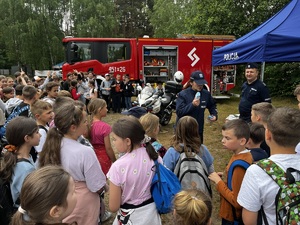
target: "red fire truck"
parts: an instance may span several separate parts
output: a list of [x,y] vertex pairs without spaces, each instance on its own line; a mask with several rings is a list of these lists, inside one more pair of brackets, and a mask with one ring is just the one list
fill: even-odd
[[113,71],[115,75],[129,74],[131,80],[139,82],[150,83],[155,83],[159,81],[165,82],[169,80],[173,80],[173,76],[176,71],[181,71],[184,75],[184,83],[188,81],[191,73],[196,70],[201,70],[205,75],[208,84],[207,88],[212,92],[213,96],[220,96],[220,94],[233,88],[235,84],[236,71],[234,66],[212,67],[212,51],[229,43],[236,39],[232,36],[220,35],[183,35],[182,37],[173,39],[167,38],[83,38],[66,37],[62,40],[65,47],[66,61],[62,67],[64,80],[68,72],[73,72],[73,70],[83,71],[87,71],[92,68],[95,74],[100,75]]

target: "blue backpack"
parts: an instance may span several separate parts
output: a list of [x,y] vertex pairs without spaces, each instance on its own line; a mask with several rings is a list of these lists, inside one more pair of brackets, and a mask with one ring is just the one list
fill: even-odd
[[[239,159],[232,162],[234,163],[231,164],[229,169],[228,172],[227,183],[228,187],[232,192],[232,180],[233,172],[236,167],[240,167],[246,170],[250,165],[249,163],[243,160]],[[234,220],[234,225],[236,225],[243,224],[242,219],[243,218],[237,218],[236,216],[235,209],[232,205],[232,209]]]
[[155,171],[155,174],[152,180],[151,187],[151,193],[153,198],[156,205],[157,210],[159,214],[165,214],[170,212],[172,208],[172,202],[175,195],[181,190],[181,186],[180,182],[174,173],[161,164],[156,160],[155,159],[155,164],[153,167]]
[[4,143],[6,140],[5,136],[6,132],[6,128],[10,121],[14,118],[18,116],[23,112],[27,110],[29,110],[29,105],[26,105],[21,108],[18,106],[15,107],[12,112],[7,118],[5,123],[0,129],[0,138],[3,139],[4,137]]

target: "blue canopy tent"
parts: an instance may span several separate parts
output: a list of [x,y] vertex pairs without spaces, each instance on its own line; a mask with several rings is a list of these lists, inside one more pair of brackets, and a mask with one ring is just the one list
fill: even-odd
[[262,79],[263,77],[264,62],[291,62],[300,61],[300,0],[293,0],[276,14],[258,27],[244,36],[229,44],[213,51],[213,58],[212,62],[213,66],[239,64],[250,62],[263,62],[262,75]]

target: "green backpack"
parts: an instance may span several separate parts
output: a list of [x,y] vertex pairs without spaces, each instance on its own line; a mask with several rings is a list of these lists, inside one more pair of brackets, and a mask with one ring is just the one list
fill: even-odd
[[[276,208],[276,223],[282,225],[286,225],[299,224],[300,218],[300,181],[296,181],[291,172],[296,172],[300,174],[300,171],[292,168],[288,168],[286,172],[285,172],[275,163],[269,159],[264,159],[257,162],[257,165],[261,167],[278,185],[280,188],[276,196],[275,202]],[[262,213],[263,220],[265,224],[268,224],[266,217],[264,213]]]

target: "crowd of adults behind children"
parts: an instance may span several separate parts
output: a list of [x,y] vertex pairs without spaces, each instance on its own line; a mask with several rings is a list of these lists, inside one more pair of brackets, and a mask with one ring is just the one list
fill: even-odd
[[[173,172],[182,153],[192,157],[196,155],[201,158],[208,178],[214,183],[221,197],[220,214],[223,224],[232,224],[237,221],[241,224],[253,224],[258,218],[258,211],[263,207],[266,215],[264,219],[270,224],[276,224],[275,197],[279,187],[271,185],[272,179],[264,174],[253,163],[269,157],[284,170],[291,166],[300,171],[299,163],[300,155],[295,154],[299,150],[300,133],[295,131],[300,129],[300,110],[285,108],[274,108],[263,84],[259,83],[259,88],[264,88],[263,99],[258,101],[253,94],[258,77],[256,64],[248,64],[245,71],[247,81],[243,86],[243,91],[241,105],[251,105],[251,122],[242,118],[226,122],[222,128],[222,146],[233,154],[224,172],[216,172],[213,163],[215,159],[203,142],[203,125],[204,111],[206,107],[210,112],[212,122],[218,119],[216,104],[208,91],[204,90],[205,76],[201,71],[196,71],[191,74],[189,87],[179,93],[178,112],[174,137],[171,133],[172,146],[165,148],[159,141],[159,124],[157,116],[140,109],[115,121],[112,126],[102,120],[110,112],[119,113],[132,108],[131,101],[134,91],[129,75],[106,74],[99,81],[92,70],[85,72],[75,71],[67,75],[65,82],[53,72],[49,72],[45,78],[35,76],[32,81],[23,71],[15,73],[15,78],[0,75],[0,125],[5,128],[1,139],[3,146],[0,173],[1,178],[9,182],[14,206],[17,210],[12,220],[12,225],[23,224],[24,221],[36,224],[59,224],[63,223],[85,225],[95,225],[103,223],[110,218],[112,212],[117,214],[113,224],[127,224],[129,220],[134,224],[162,224],[160,216],[157,212],[150,191],[151,181],[154,174],[152,167],[156,158]],[[211,223],[212,205],[208,190],[195,190],[195,182],[191,181],[189,185],[175,196],[172,224],[192,224],[206,225]],[[238,167],[232,175],[232,187],[229,188],[227,177],[231,164],[240,159],[252,164],[247,171]],[[1,214],[1,224],[6,225],[11,218],[7,215]],[[104,199],[109,190],[109,210],[105,208]],[[300,87],[297,87],[294,93],[300,103]],[[197,92],[202,92],[202,98],[195,98]],[[52,180],[61,188],[55,189]],[[114,151],[120,153],[117,158]],[[54,180],[61,176],[63,180]],[[248,102],[254,98],[256,102]],[[15,118],[9,119],[13,113]],[[259,93],[258,88],[254,95]]]

